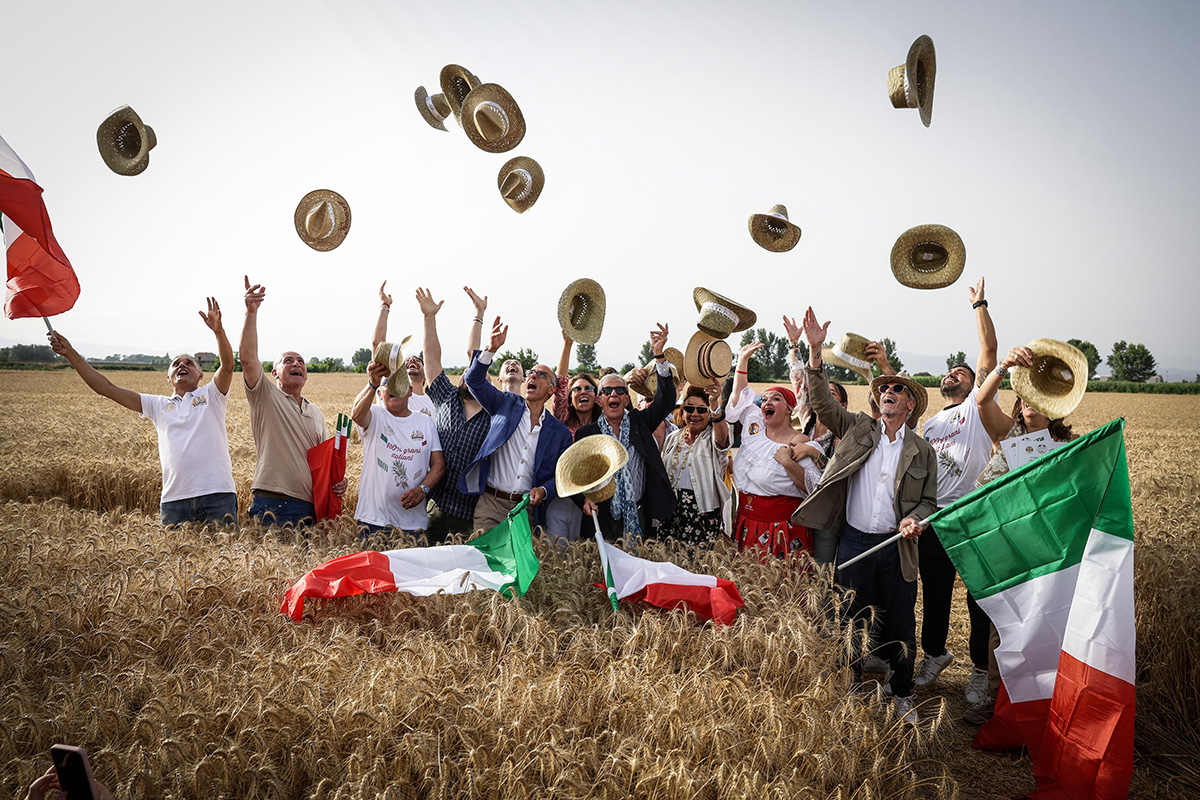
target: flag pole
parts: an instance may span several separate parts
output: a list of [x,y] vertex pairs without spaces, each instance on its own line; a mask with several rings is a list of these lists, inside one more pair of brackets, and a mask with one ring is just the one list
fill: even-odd
[[597,513],[594,509],[591,513],[595,528],[595,532],[606,590],[615,615],[618,611],[618,600],[612,579],[606,547],[599,523]]
[[[837,565],[837,569],[844,569],[877,552],[902,538],[904,534],[899,532],[881,543],[858,555],[844,562]],[[922,531],[926,530],[929,526],[928,520],[923,520],[918,523]]]
[[49,333],[53,334],[54,330],[47,316],[43,316],[42,318],[46,326]]

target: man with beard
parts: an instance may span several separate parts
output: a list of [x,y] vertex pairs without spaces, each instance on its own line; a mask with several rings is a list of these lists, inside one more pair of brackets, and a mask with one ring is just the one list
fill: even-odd
[[[819,483],[793,514],[792,522],[821,530],[842,531],[837,558],[839,565],[901,533],[905,537],[837,573],[839,583],[855,592],[848,614],[858,625],[870,617],[869,606],[880,610],[881,629],[873,639],[884,642],[880,655],[890,662],[897,717],[912,725],[918,722],[912,696],[919,538],[921,521],[935,510],[937,494],[936,457],[930,444],[910,430],[907,421],[919,418],[927,403],[925,388],[905,376],[880,375],[871,382],[871,391],[882,413],[879,421],[865,413],[851,413],[832,398],[822,364],[822,348],[830,324],[819,325],[811,306],[804,315],[803,329],[810,346],[807,374],[812,406],[819,419],[839,440]],[[862,662],[856,656],[852,665],[856,682],[861,682]]]
[[[304,357],[293,351],[284,351],[273,365],[272,380],[267,380],[258,353],[257,312],[265,297],[265,286],[251,284],[246,276],[245,281],[245,316],[239,351],[257,456],[252,488],[251,517],[267,524],[304,526],[315,523],[312,476],[307,459],[308,450],[327,439],[324,419],[320,409],[301,395],[308,378]],[[332,487],[336,495],[343,496],[349,482],[344,478]]]
[[[973,490],[977,479],[991,458],[992,441],[982,422],[976,401],[977,375],[986,376],[997,364],[997,339],[984,294],[984,281],[982,277],[975,286],[969,288],[969,297],[976,320],[980,349],[975,371],[965,364],[952,367],[941,382],[940,392],[947,405],[925,423],[923,434],[937,454],[938,488],[937,505],[941,509]],[[920,569],[923,598],[921,640],[924,656],[915,682],[917,686],[932,685],[955,658],[946,648],[956,570],[934,530],[920,539]],[[989,619],[968,594],[970,625],[969,646],[973,667],[965,693],[969,705],[985,697],[987,681]]]

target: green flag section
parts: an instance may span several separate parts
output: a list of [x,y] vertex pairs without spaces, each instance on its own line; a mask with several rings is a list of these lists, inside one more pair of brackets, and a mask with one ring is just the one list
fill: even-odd
[[1133,530],[1129,480],[1123,436],[1124,420],[1118,419],[992,482],[931,516],[930,522],[965,583],[996,626],[1002,641],[996,653],[1002,680],[994,717],[981,729],[974,746],[988,748],[1026,746],[1030,751],[1039,798],[1126,798],[1132,776],[1135,661],[1135,631],[1133,607]]
[[280,611],[296,621],[303,619],[305,597],[326,599],[370,593],[403,592],[419,596],[441,593],[457,594],[479,589],[524,595],[538,572],[540,565],[533,548],[528,516],[525,512],[529,499],[527,494],[499,525],[464,545],[447,545],[380,552],[368,551],[346,555],[328,562],[307,573],[288,590]]

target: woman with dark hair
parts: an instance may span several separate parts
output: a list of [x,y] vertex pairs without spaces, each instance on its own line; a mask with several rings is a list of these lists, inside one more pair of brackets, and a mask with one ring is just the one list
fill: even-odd
[[667,435],[662,451],[662,459],[678,501],[673,516],[659,527],[660,535],[701,547],[709,547],[724,531],[723,508],[731,493],[724,480],[729,454],[729,430],[722,411],[721,393],[719,387],[688,386],[676,414],[679,429]]
[[[568,379],[560,378],[561,395],[555,395],[554,415],[566,425],[573,436],[580,427],[596,422],[602,413],[596,402],[598,381],[588,373],[580,373]],[[580,538],[583,518],[580,508],[569,498],[556,497],[547,506],[547,530],[570,541]],[[560,403],[559,396],[564,398]]]

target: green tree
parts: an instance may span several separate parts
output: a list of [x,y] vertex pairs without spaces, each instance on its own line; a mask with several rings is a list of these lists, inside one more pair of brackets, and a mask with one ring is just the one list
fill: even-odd
[[365,372],[368,364],[371,360],[373,355],[370,349],[364,347],[357,350],[352,357],[352,362],[357,372]]
[[650,341],[646,340],[643,344],[640,353],[640,360],[639,364],[644,366],[654,359],[653,349]]
[[747,377],[750,382],[767,382],[788,379],[788,344],[785,338],[763,328],[756,329],[744,331],[740,344],[742,347],[754,341],[763,342],[764,346],[753,355],[747,366]]
[[1156,366],[1155,360],[1148,349],[1142,344],[1128,344],[1123,340],[1114,344],[1112,353],[1107,359],[1107,364],[1112,370],[1113,379],[1119,381],[1144,382],[1155,374]]
[[965,352],[959,350],[957,354],[951,354],[946,361],[948,371],[954,368],[954,367],[967,365],[967,358]]
[[576,349],[578,361],[578,370],[586,372],[595,373],[598,369],[598,363],[596,357],[596,349],[594,344],[579,344]]
[[503,352],[497,355],[493,360],[493,365],[495,368],[495,374],[499,374],[499,365],[510,359],[514,359],[521,363],[524,370],[528,371],[538,364],[538,354],[530,349],[522,348],[515,353],[507,349]]
[[0,350],[0,361],[11,362],[40,363],[49,363],[64,360],[54,352],[49,345],[36,345],[16,344]]
[[1095,346],[1089,341],[1077,339],[1069,339],[1068,343],[1081,351],[1087,359],[1088,367],[1088,381],[1092,380],[1095,376],[1098,365],[1101,363],[1101,358]]
[[626,363],[618,370],[618,374],[623,376],[636,367],[633,363]]
[[[830,381],[846,384],[851,384],[861,380],[861,376],[851,370],[834,365],[828,362],[824,362],[827,375]],[[831,348],[837,343],[832,341],[828,341],[824,343],[824,348]]]

